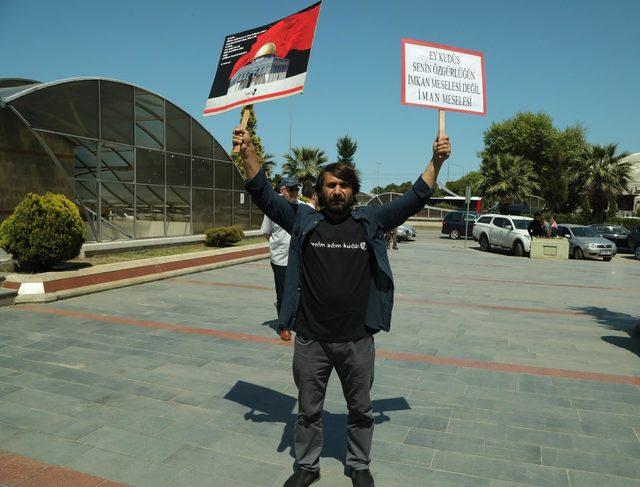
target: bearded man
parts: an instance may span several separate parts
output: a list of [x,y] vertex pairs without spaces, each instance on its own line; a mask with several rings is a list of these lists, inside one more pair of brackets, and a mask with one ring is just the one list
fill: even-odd
[[296,211],[273,190],[258,162],[249,132],[236,126],[233,143],[238,146],[248,179],[245,186],[257,206],[271,219],[291,234],[289,256],[280,322],[297,333],[294,342],[293,375],[298,391],[298,414],[294,429],[294,445],[297,467],[293,475],[285,482],[284,487],[306,487],[319,479],[319,460],[322,449],[322,409],[329,377],[334,367],[341,382],[348,409],[346,464],[354,487],[372,487],[374,481],[369,469],[374,422],[370,391],[373,382],[375,352],[373,335],[381,330],[390,331],[394,286],[384,238],[385,232],[398,226],[422,209],[429,200],[441,166],[450,154],[451,148],[448,137],[443,136],[434,142],[432,159],[415,185],[401,197],[384,205],[352,209],[361,184],[357,172],[346,164],[336,163],[326,166],[319,175],[316,185],[320,210],[300,205]]

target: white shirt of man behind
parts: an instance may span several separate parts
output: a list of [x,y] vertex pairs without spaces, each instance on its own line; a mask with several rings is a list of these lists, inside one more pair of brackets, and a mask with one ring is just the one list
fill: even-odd
[[281,227],[266,216],[265,215],[260,230],[262,234],[269,236],[270,261],[275,265],[282,266],[287,266],[290,240],[290,234]]

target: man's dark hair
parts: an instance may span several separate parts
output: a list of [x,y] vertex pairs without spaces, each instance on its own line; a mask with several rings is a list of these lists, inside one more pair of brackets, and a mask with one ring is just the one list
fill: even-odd
[[347,183],[352,189],[354,198],[360,190],[360,177],[357,170],[345,163],[333,163],[324,167],[317,178],[315,185],[315,190],[318,194],[322,194],[322,190],[324,175],[325,173],[329,173]]

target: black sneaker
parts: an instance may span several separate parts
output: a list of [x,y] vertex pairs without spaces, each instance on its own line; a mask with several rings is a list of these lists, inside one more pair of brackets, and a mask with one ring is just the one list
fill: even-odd
[[351,474],[352,484],[355,487],[374,487],[375,485],[374,480],[371,474],[369,469],[365,469],[361,470],[352,470]]
[[320,479],[320,475],[319,471],[311,471],[299,468],[293,474],[285,483],[283,487],[305,487],[309,486]]

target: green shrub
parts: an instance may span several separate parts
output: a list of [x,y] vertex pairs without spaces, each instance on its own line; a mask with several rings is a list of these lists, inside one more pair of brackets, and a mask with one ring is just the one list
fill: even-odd
[[76,205],[63,195],[50,193],[41,196],[30,192],[15,209],[13,214],[0,225],[0,246],[6,251],[11,254],[18,263],[18,270],[29,272],[39,272],[48,270],[55,264],[77,257],[86,236],[85,226]]
[[244,236],[244,233],[240,225],[233,225],[235,226],[221,227],[209,229],[205,232],[205,243],[207,246],[218,247],[227,247],[242,240]]

